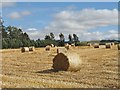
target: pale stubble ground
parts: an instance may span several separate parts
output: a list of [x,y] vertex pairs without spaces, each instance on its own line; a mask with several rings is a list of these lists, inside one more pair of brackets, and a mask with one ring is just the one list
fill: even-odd
[[44,48],[36,48],[36,50],[37,51],[28,53],[29,52],[23,53],[21,53],[20,49],[14,49],[2,50],[2,75],[2,88],[116,88],[120,87],[118,84],[118,79],[119,81],[118,74],[118,51],[116,46],[114,46],[110,49],[105,49],[103,45],[99,48],[87,47],[88,46],[84,47],[76,47],[71,49],[70,51],[75,52],[79,54],[82,61],[81,70],[76,72],[72,71],[63,71],[55,72],[52,70],[52,61],[54,57],[56,54],[56,48],[52,48],[52,50],[47,52],[46,52]]

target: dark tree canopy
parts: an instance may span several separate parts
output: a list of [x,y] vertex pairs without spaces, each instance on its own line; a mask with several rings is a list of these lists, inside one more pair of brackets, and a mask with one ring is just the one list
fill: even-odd
[[73,34],[73,40],[76,42],[80,41],[79,40],[78,36],[75,34]]
[[72,35],[70,33],[68,37],[70,43],[74,42],[73,41]]
[[51,40],[55,40],[55,37],[53,33],[50,33],[50,36]]
[[45,38],[45,40],[51,40],[51,39],[50,35],[46,35]]
[[61,33],[59,35],[61,41],[65,41],[64,35]]

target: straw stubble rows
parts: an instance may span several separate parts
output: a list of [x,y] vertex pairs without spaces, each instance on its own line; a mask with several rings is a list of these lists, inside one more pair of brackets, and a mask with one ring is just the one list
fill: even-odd
[[56,48],[52,48],[51,51],[45,51],[45,48],[38,48],[33,52],[29,52],[21,53],[20,49],[15,49],[3,50],[2,53],[2,87],[5,88],[31,88],[78,88],[98,88],[107,87],[118,88],[118,52],[117,47],[115,47],[111,49],[98,48],[80,47],[76,47],[70,51],[75,52],[79,54],[81,59],[82,59],[82,63],[80,71],[75,72],[73,71],[63,71],[55,72],[52,70],[53,60],[53,59],[57,53],[57,52]]

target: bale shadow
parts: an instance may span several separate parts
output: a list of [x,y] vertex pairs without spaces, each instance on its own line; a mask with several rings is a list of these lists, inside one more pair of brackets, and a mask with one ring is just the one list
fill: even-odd
[[53,69],[48,69],[46,70],[38,71],[35,73],[52,73],[55,72],[53,73],[57,72],[59,72]]

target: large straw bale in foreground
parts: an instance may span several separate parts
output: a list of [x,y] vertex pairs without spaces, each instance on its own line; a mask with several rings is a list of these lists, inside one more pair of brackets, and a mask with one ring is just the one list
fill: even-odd
[[29,51],[35,51],[35,47],[33,46],[31,47],[29,47]]
[[78,54],[76,53],[72,53],[74,52],[70,53],[59,53],[54,57],[53,62],[53,69],[57,71],[61,70],[65,71],[69,70],[70,71],[75,71],[80,70],[81,62],[81,60]]
[[67,49],[64,47],[58,47],[57,49],[57,53],[67,53]]
[[21,50],[21,52],[29,52],[29,48],[27,47],[22,47]]

